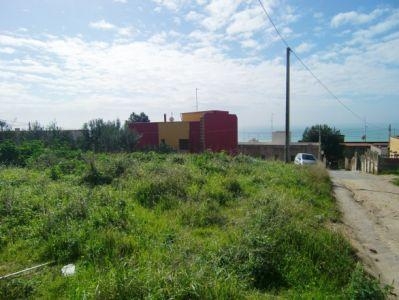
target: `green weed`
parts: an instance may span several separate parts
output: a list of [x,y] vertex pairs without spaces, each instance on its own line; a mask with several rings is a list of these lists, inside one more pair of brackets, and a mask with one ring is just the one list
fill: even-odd
[[[41,262],[55,260],[55,265],[28,275],[0,281],[0,298],[133,299],[208,299],[317,298],[363,299],[385,297],[387,291],[364,273],[356,263],[352,249],[342,236],[330,230],[329,223],[339,218],[335,204],[330,194],[331,186],[326,172],[319,168],[301,168],[277,162],[268,162],[240,155],[233,157],[223,154],[206,153],[193,155],[169,154],[155,152],[123,154],[97,154],[45,149],[43,153],[28,159],[25,168],[0,167],[0,275],[7,274]],[[77,273],[71,277],[63,277],[59,270],[65,263],[76,263]]]

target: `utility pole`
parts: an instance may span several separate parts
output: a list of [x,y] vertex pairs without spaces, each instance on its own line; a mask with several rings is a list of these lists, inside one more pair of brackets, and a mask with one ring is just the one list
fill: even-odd
[[321,158],[321,124],[319,124],[319,139],[318,137],[319,146],[318,159],[320,162]]
[[285,152],[284,156],[285,158],[285,162],[288,163],[290,162],[290,155],[289,151],[290,139],[290,53],[291,49],[287,46],[286,53],[286,115],[285,142]]
[[196,111],[198,111],[198,88],[196,88]]

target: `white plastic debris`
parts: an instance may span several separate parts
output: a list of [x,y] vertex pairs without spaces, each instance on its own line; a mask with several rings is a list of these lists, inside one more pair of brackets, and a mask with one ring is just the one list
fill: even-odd
[[64,266],[63,266],[61,270],[63,276],[70,276],[74,275],[75,271],[75,265],[73,264],[69,264]]

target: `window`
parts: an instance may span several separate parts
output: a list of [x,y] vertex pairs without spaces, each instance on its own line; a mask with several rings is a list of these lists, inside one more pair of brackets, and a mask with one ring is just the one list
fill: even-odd
[[179,139],[179,150],[189,150],[189,140],[187,139]]

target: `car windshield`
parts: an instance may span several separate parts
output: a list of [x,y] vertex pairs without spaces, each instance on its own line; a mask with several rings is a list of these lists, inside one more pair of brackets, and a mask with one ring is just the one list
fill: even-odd
[[310,154],[303,154],[302,157],[304,160],[315,160],[314,156]]

